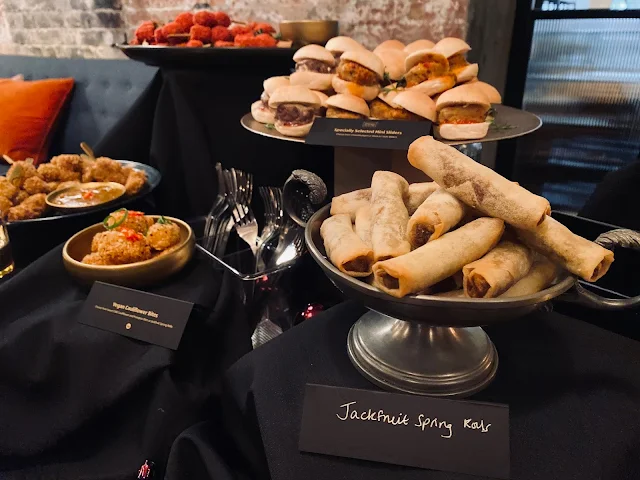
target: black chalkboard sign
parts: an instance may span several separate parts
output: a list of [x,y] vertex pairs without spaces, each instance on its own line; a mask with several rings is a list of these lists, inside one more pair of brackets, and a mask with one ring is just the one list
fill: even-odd
[[303,451],[416,467],[509,479],[510,463],[509,426],[509,408],[505,405],[440,399],[427,397],[315,385],[309,384],[306,388],[299,447]]
[[325,118],[316,118],[310,132],[305,139],[305,143],[310,144],[330,146],[338,146],[403,150],[407,150],[410,144],[417,138],[431,134],[432,124],[429,120],[421,121],[364,120]]

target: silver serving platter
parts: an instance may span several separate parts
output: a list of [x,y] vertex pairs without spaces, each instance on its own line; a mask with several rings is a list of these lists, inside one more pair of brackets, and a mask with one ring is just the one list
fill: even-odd
[[[481,143],[499,141],[523,136],[538,130],[542,124],[541,118],[531,113],[511,107],[502,105],[493,105],[495,112],[495,125],[490,128],[489,132],[485,138],[478,140],[454,141],[438,139],[442,142],[453,146],[474,143]],[[265,125],[259,122],[255,121],[249,112],[241,118],[241,124],[244,128],[259,135],[286,141],[301,143],[305,143],[304,138],[288,137],[283,135],[273,128],[269,128]]]
[[[147,175],[147,180],[146,184],[141,191],[134,195],[129,196],[125,195],[112,202],[98,205],[78,211],[69,212],[53,209],[49,209],[42,217],[14,222],[7,222],[10,224],[27,224],[54,221],[61,218],[69,218],[86,215],[96,212],[119,208],[145,196],[152,192],[159,184],[161,180],[161,175],[159,171],[149,165],[133,161],[125,160],[116,160],[124,166],[144,171]],[[10,165],[2,165],[0,168],[0,175],[5,175]]]
[[[617,300],[604,299],[578,285],[575,276],[565,275],[558,279],[554,285],[533,295],[511,298],[478,299],[441,297],[428,295],[409,296],[399,299],[391,296],[362,281],[342,273],[327,258],[320,232],[321,223],[329,216],[330,204],[315,213],[308,222],[305,232],[305,239],[311,255],[335,286],[347,296],[364,304],[370,310],[355,323],[349,333],[347,347],[352,364],[369,380],[386,389],[424,395],[462,397],[470,395],[486,387],[494,377],[497,370],[498,358],[493,344],[481,327],[518,318],[529,313],[574,287],[575,297],[587,305],[600,308],[624,308],[640,304],[640,298]],[[626,230],[615,230],[600,242],[609,248],[618,245],[630,247],[640,246],[639,233]]]

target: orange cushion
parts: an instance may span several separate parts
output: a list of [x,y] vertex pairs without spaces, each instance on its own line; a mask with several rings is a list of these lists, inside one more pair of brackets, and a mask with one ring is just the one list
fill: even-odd
[[23,160],[30,157],[34,159],[36,164],[47,160],[49,147],[59,115],[73,88],[74,82],[72,78],[32,81],[0,81],[0,157],[5,154],[16,160]]

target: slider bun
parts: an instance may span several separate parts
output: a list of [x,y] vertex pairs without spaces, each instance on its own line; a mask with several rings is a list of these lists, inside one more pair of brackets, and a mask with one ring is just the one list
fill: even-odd
[[349,94],[337,94],[327,98],[327,106],[329,106],[360,114],[366,117],[370,117],[370,111],[368,105],[362,98]]
[[365,86],[340,79],[336,74],[333,78],[332,83],[333,89],[338,93],[354,95],[368,101],[373,100],[377,96],[380,91],[379,85],[371,86]]
[[461,69],[455,71],[458,83],[464,83],[469,81],[477,77],[478,73],[478,63],[468,65]]
[[405,46],[402,42],[394,39],[390,39],[392,40],[387,40],[382,42],[374,49],[373,53],[377,54],[379,51],[392,49],[393,50],[403,50]]
[[335,65],[335,59],[331,52],[324,47],[319,45],[314,44],[310,44],[303,47],[296,51],[293,57],[294,62],[298,62],[304,59],[315,59],[327,63],[331,65]]
[[405,45],[404,51],[408,54],[414,53],[414,52],[422,50],[431,49],[435,46],[435,43],[429,40],[425,39],[420,39]]
[[384,65],[381,59],[373,53],[367,50],[358,50],[356,51],[346,51],[341,57],[341,61],[349,61],[357,63],[376,73],[380,79],[384,76]]
[[277,89],[284,86],[289,86],[290,82],[289,77],[283,76],[277,76],[275,77],[271,77],[263,81],[263,89],[270,95]]
[[312,90],[327,90],[331,87],[332,79],[335,74],[314,72],[308,71],[296,71],[290,75],[291,86],[302,86]]
[[339,36],[331,39],[326,43],[325,48],[332,52],[344,52],[354,50],[365,50],[367,49],[355,40],[349,37],[345,36]]
[[492,104],[501,104],[502,100],[501,96],[497,89],[491,85],[487,83],[479,81],[474,82],[466,84],[470,85],[481,91],[488,99]]
[[448,61],[446,57],[440,53],[434,50],[421,50],[412,53],[407,56],[405,60],[405,71],[409,71],[413,67],[419,63],[427,61],[436,62],[441,65],[441,69],[444,71],[449,71],[449,65]]
[[394,89],[398,83],[394,83],[389,86],[390,87],[385,93],[384,89],[380,91],[379,95],[376,97],[378,98],[386,103],[391,106],[395,108],[395,104],[393,102],[394,98],[400,93],[405,90],[401,89]]
[[436,104],[430,97],[423,93],[413,90],[407,90],[397,94],[393,100],[396,105],[410,112],[433,121],[436,119]]
[[321,91],[315,91],[314,89],[313,93],[320,99],[321,105],[323,108],[327,108],[327,99],[329,98],[328,95],[327,95]]
[[275,122],[274,114],[271,110],[264,107],[264,106],[261,100],[254,102],[251,106],[251,112],[252,116],[256,121],[264,124],[273,123]]
[[441,53],[448,58],[456,54],[465,53],[471,50],[471,47],[463,40],[458,38],[450,37],[446,37],[441,40],[437,43],[433,49]]
[[277,89],[270,97],[269,102],[269,106],[273,108],[285,103],[296,103],[319,106],[320,102],[319,98],[308,88],[301,86],[287,86]]
[[432,97],[455,87],[456,79],[455,75],[449,74],[436,78],[432,80],[428,80],[410,88],[407,90],[415,90]]
[[443,124],[435,128],[436,135],[447,140],[474,140],[486,137],[490,124],[489,122],[482,122],[484,123],[466,124]]
[[441,94],[436,104],[438,111],[447,106],[466,104],[478,104],[490,109],[490,102],[486,95],[473,84],[467,84],[458,86]]
[[405,73],[404,65],[407,54],[402,50],[392,49],[375,52],[376,54],[382,61],[384,65],[384,70],[388,73],[391,80],[399,80]]
[[306,136],[309,132],[312,126],[313,122],[307,124],[295,126],[287,126],[280,124],[277,120],[274,124],[276,130],[280,133],[286,136],[295,137],[302,137]]

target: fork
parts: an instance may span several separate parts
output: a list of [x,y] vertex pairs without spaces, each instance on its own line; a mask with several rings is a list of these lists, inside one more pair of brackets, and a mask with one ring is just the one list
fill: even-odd
[[217,176],[218,188],[218,192],[210,211],[206,218],[206,223],[205,223],[203,245],[209,251],[213,252],[216,241],[216,235],[219,224],[222,220],[222,216],[226,211],[228,207],[227,201],[228,193],[225,187],[222,166],[218,161],[215,166]]
[[253,179],[252,175],[242,173],[238,184],[240,192],[240,198],[236,199],[236,203],[232,212],[234,217],[235,223],[234,227],[237,233],[250,247],[255,257],[258,251],[258,223],[250,208],[251,197],[253,185]]

